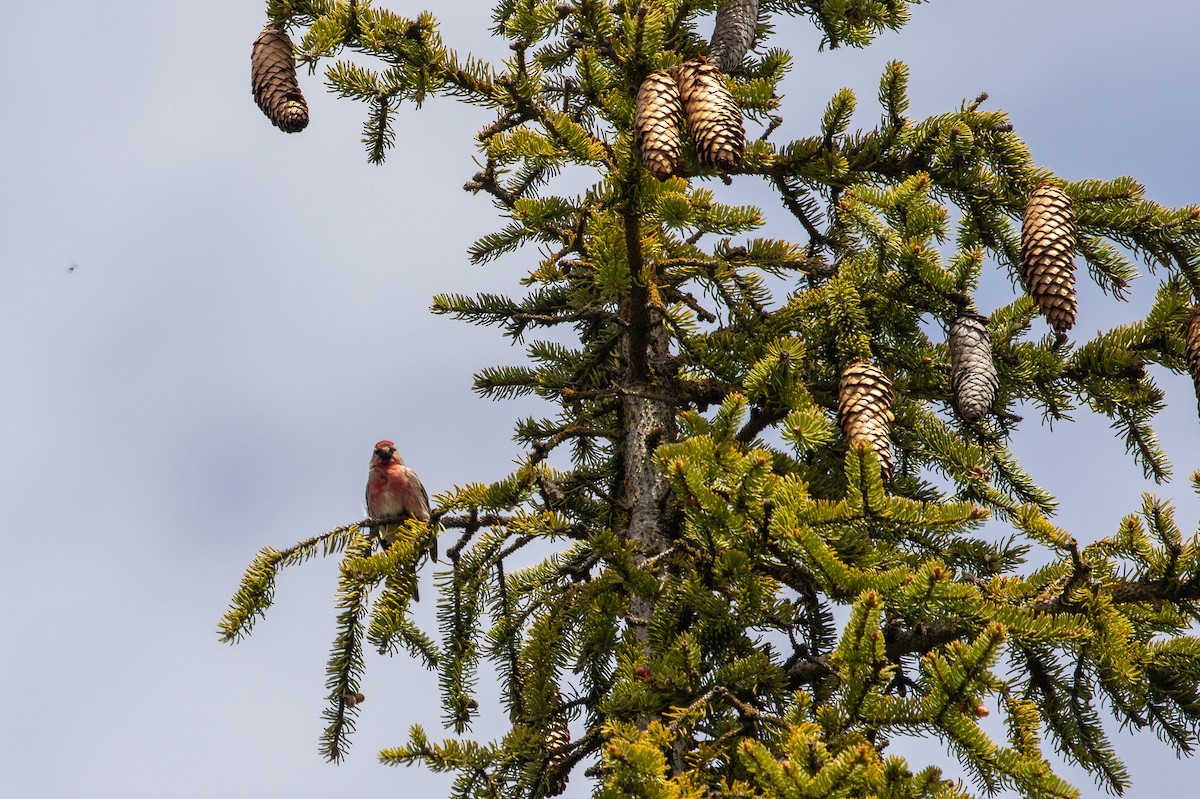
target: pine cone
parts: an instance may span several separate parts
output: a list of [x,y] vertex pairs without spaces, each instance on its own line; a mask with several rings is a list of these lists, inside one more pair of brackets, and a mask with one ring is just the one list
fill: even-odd
[[679,86],[673,74],[662,69],[650,73],[640,86],[637,98],[634,125],[635,142],[651,174],[660,181],[670,177],[678,167],[682,150],[682,142],[680,129],[683,115]]
[[721,72],[701,59],[683,63],[679,68],[678,75],[684,116],[698,155],[703,164],[724,170],[736,167],[742,160],[745,134],[740,110],[723,82]]
[[894,462],[888,427],[895,418],[890,408],[894,398],[890,382],[876,366],[866,362],[858,362],[849,365],[843,370],[839,384],[838,403],[838,421],[848,442],[852,445],[864,440],[877,454],[881,463],[881,474],[884,481],[889,482],[894,472]]
[[964,313],[957,317],[951,325],[949,333],[949,345],[952,359],[951,382],[956,405],[963,418],[974,423],[990,413],[999,385],[996,367],[992,357],[986,317],[971,313]]
[[255,40],[252,51],[252,87],[256,103],[275,126],[287,133],[299,132],[307,126],[309,119],[307,106],[297,82],[292,42],[284,31],[269,24]]
[[755,34],[758,12],[758,0],[729,0],[718,8],[708,56],[710,63],[722,72],[728,72],[740,65],[751,45]]
[[1040,185],[1028,199],[1023,219],[1021,275],[1027,291],[1057,333],[1061,334],[1075,325],[1077,309],[1074,272],[1074,261],[1076,241],[1076,220],[1071,201],[1059,187],[1047,182]]
[[1188,368],[1193,379],[1198,400],[1198,409],[1200,409],[1200,306],[1196,306],[1191,313],[1188,323],[1185,336],[1186,344],[1186,353]]
[[563,793],[568,785],[569,775],[564,751],[571,743],[570,733],[566,716],[560,709],[553,718],[547,731],[545,741],[548,757],[545,774],[546,788],[545,796],[557,796]]

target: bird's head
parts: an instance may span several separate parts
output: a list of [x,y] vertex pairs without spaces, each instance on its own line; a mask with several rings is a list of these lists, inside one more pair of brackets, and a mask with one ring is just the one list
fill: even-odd
[[394,460],[400,461],[396,448],[393,442],[386,440],[381,440],[375,444],[373,452],[372,461],[385,464]]

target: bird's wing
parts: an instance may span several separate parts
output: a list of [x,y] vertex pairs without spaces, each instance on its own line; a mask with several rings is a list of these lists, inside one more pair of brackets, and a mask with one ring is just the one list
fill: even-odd
[[[409,474],[419,490],[424,501],[425,511],[425,518],[423,521],[428,521],[431,513],[431,507],[429,497],[427,491],[422,483],[415,473],[409,470]],[[430,560],[436,562],[438,558],[438,543],[436,530],[430,529],[430,535],[429,554]]]
[[414,474],[414,479],[416,479],[417,484],[423,498],[426,512],[427,515],[431,513],[431,506],[429,497],[427,491],[419,479]]

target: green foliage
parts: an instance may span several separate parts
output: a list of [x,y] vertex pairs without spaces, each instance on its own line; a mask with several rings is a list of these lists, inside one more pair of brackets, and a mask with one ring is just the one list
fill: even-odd
[[[409,21],[363,2],[269,2],[271,19],[305,29],[297,52],[313,70],[324,59],[329,89],[369,107],[364,139],[372,162],[408,142],[396,125],[404,106],[441,93],[493,110],[496,119],[477,134],[481,169],[464,188],[489,196],[508,222],[469,248],[475,263],[535,252],[521,296],[443,294],[432,311],[498,329],[527,348],[528,363],[480,369],[474,388],[485,397],[540,396],[554,412],[516,422],[520,453],[514,473],[492,485],[468,484],[441,495],[433,527],[409,520],[384,552],[354,524],[281,551],[265,548],[248,570],[219,629],[224,641],[240,640],[272,602],[278,568],[344,551],[338,590],[338,629],[328,668],[326,757],[341,758],[353,727],[364,640],[384,653],[405,652],[437,672],[450,739],[435,744],[419,725],[381,760],[456,773],[453,797],[547,796],[568,773],[593,776],[598,797],[967,797],[1009,789],[1025,797],[1077,797],[1048,764],[1044,742],[1118,793],[1129,778],[1104,730],[1105,717],[1153,732],[1184,753],[1200,738],[1200,539],[1181,532],[1167,503],[1151,497],[1108,538],[1082,543],[1050,520],[1057,503],[1018,463],[1007,443],[1022,428],[1022,405],[1054,422],[1084,409],[1105,416],[1149,479],[1163,481],[1171,471],[1151,424],[1165,396],[1146,366],[1166,381],[1187,370],[1184,329],[1200,288],[1200,209],[1158,206],[1133,179],[1063,181],[1037,165],[1003,112],[986,110],[984,96],[925,120],[908,119],[908,68],[892,61],[879,81],[880,126],[850,131],[857,98],[844,88],[796,141],[773,143],[790,53],[767,46],[780,14],[811,18],[829,46],[859,46],[907,21],[910,2],[760,2],[757,48],[727,82],[751,129],[745,157],[722,180],[767,180],[804,233],[799,243],[765,237],[759,208],[726,204],[689,148],[671,180],[651,179],[630,136],[634,101],[643,76],[705,53],[698,22],[717,2],[501,0],[495,7],[494,32],[511,43],[512,57],[493,66],[447,49],[430,14]],[[1164,278],[1145,317],[1080,340],[1046,333],[1028,296],[976,297],[983,271],[999,269],[1020,286],[1020,221],[1029,192],[1049,177],[1061,183],[1077,209],[1079,253],[1092,280],[1116,302],[1130,295],[1140,263]],[[956,414],[945,330],[957,315],[985,304],[999,387],[991,415],[971,423]],[[838,430],[839,380],[845,366],[868,360],[891,380],[895,477],[885,484],[878,452]],[[936,737],[948,746],[969,778],[957,783],[886,753],[890,737]],[[417,575],[438,531],[456,533],[437,576],[437,636],[411,620]],[[470,740],[481,676],[498,675],[510,729],[489,744]],[[548,188],[564,169],[596,176],[584,192],[560,197]],[[1002,714],[1005,731],[995,736],[979,724],[987,713]],[[569,722],[574,741],[553,736]]]

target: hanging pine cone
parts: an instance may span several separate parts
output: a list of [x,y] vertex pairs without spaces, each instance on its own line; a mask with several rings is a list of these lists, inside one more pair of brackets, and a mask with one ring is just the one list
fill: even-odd
[[861,442],[866,442],[877,454],[881,463],[881,474],[884,481],[889,482],[894,472],[894,462],[888,427],[895,418],[890,406],[894,398],[890,382],[877,367],[867,362],[858,362],[849,365],[843,370],[839,384],[838,403],[838,421],[848,442],[852,445]]
[[658,70],[648,74],[640,87],[637,97],[634,124],[634,140],[651,174],[660,181],[668,178],[677,170],[682,150],[682,142],[680,129],[683,115],[679,86],[674,75],[664,70]]
[[255,40],[252,51],[252,87],[256,103],[275,126],[288,133],[299,132],[305,128],[309,120],[307,105],[297,82],[292,42],[284,31],[269,24]]
[[749,49],[754,37],[758,13],[758,0],[729,0],[718,8],[708,56],[709,62],[725,73],[739,66]]
[[567,718],[560,708],[551,722],[546,734],[545,745],[549,754],[545,772],[546,796],[557,796],[563,793],[568,785],[569,773],[564,750],[570,745],[571,741]]
[[723,82],[721,72],[701,59],[683,63],[679,68],[678,75],[684,116],[700,161],[706,165],[724,170],[732,169],[740,163],[743,154],[745,134],[740,110]]
[[1077,309],[1074,270],[1076,239],[1076,220],[1071,201],[1058,186],[1047,182],[1037,187],[1027,202],[1023,219],[1021,272],[1026,290],[1057,333],[1062,334],[1075,324]]
[[1186,353],[1188,369],[1193,378],[1198,401],[1198,410],[1200,410],[1200,306],[1196,306],[1191,313],[1186,330]]
[[962,313],[951,324],[949,335],[949,344],[952,360],[951,381],[956,407],[967,422],[975,422],[990,413],[999,385],[996,367],[992,357],[986,317],[971,313]]

